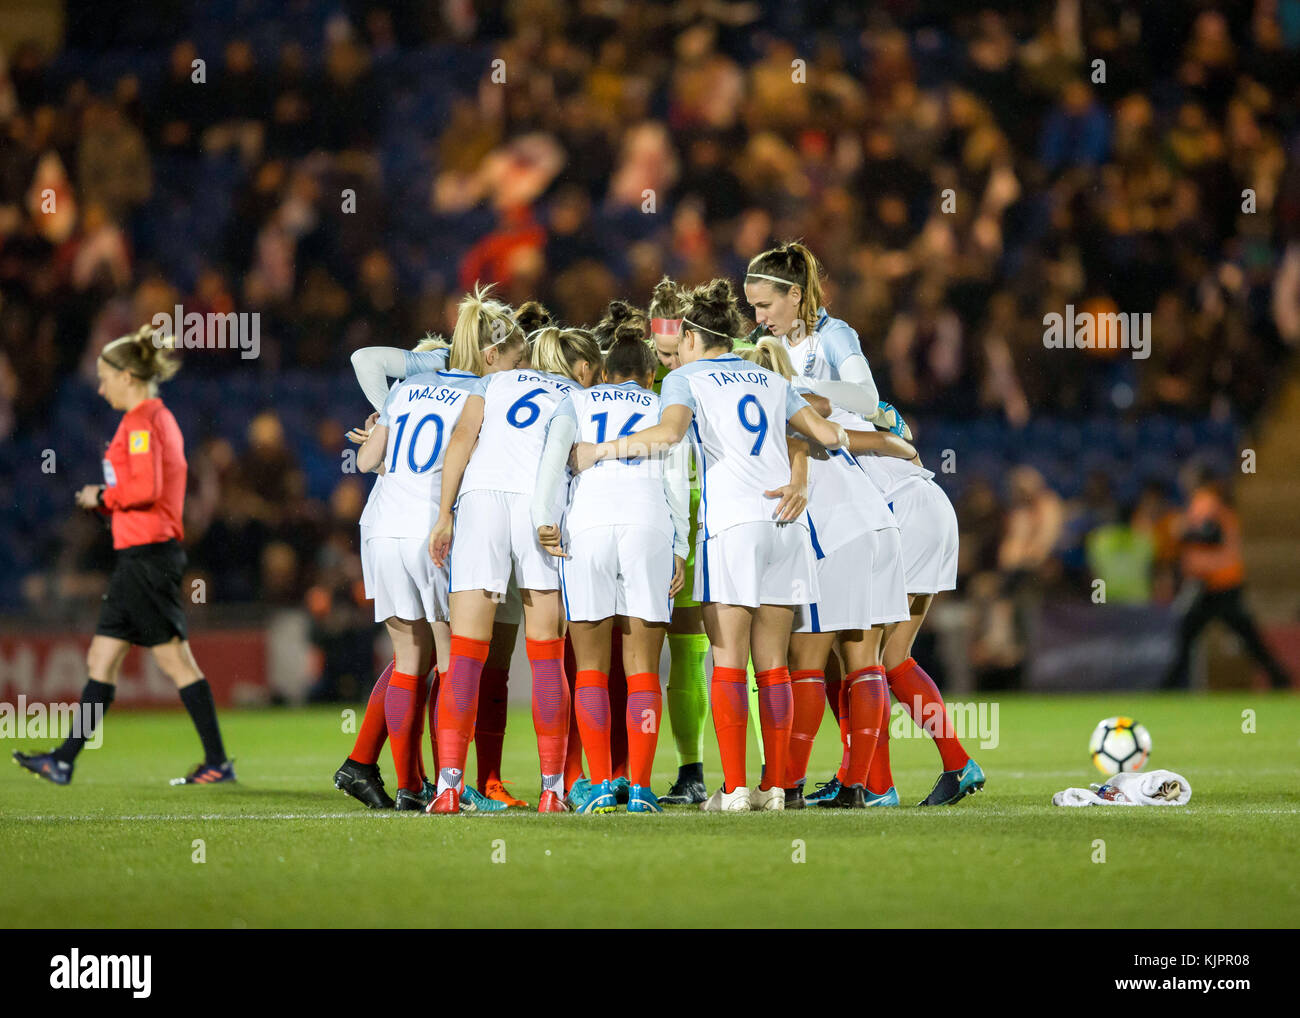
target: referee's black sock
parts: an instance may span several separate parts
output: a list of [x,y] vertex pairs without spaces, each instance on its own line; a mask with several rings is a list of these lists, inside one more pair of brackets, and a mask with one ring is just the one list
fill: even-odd
[[179,694],[199,734],[204,750],[206,764],[216,766],[226,761],[225,752],[219,729],[214,699],[209,683],[203,678],[180,689]]
[[114,684],[103,683],[93,679],[88,680],[83,690],[72,733],[51,755],[58,761],[72,764],[86,743],[93,735],[94,729],[102,720],[114,698],[116,688]]

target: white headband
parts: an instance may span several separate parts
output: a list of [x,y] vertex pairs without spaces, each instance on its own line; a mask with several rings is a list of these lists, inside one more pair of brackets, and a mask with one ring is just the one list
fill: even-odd
[[525,342],[531,344],[534,338],[539,334],[550,329],[558,328],[557,326],[551,325],[546,325],[534,330],[525,337]]
[[788,286],[801,285],[794,281],[761,273],[753,272],[747,272],[747,277],[761,278]]
[[683,322],[694,330],[707,332],[719,337],[728,339],[733,338],[726,334],[701,326],[687,318],[683,317]]

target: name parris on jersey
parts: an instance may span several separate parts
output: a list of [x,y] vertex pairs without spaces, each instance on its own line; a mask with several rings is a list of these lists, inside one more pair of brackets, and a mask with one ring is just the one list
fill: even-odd
[[649,407],[653,402],[653,394],[642,390],[610,389],[594,389],[589,392],[590,398],[594,401],[623,401]]

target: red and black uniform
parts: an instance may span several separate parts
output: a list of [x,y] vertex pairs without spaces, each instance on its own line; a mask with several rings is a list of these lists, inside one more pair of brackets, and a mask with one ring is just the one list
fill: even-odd
[[101,499],[103,510],[110,515],[117,560],[104,601],[96,633],[151,647],[187,635],[179,588],[187,559],[179,541],[183,538],[182,516],[187,473],[182,434],[174,418],[160,398],[146,399],[124,415],[103,461],[105,485]]

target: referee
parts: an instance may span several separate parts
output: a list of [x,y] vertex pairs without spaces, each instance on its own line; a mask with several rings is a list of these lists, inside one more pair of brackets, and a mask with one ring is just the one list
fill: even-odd
[[15,751],[14,760],[33,773],[61,786],[70,783],[75,759],[113,701],[121,665],[132,644],[150,648],[158,666],[175,683],[202,742],[205,760],[184,777],[173,779],[172,784],[210,784],[236,780],[223,746],[211,688],[197,665],[188,642],[179,589],[187,557],[180,546],[187,469],[182,436],[174,417],[157,395],[157,384],[172,377],[179,368],[172,352],[156,342],[149,325],[106,345],[97,362],[100,396],[124,414],[103,461],[105,484],[83,486],[76,495],[77,506],[110,515],[116,562],[87,657],[88,678],[70,737],[50,753],[31,756]]

